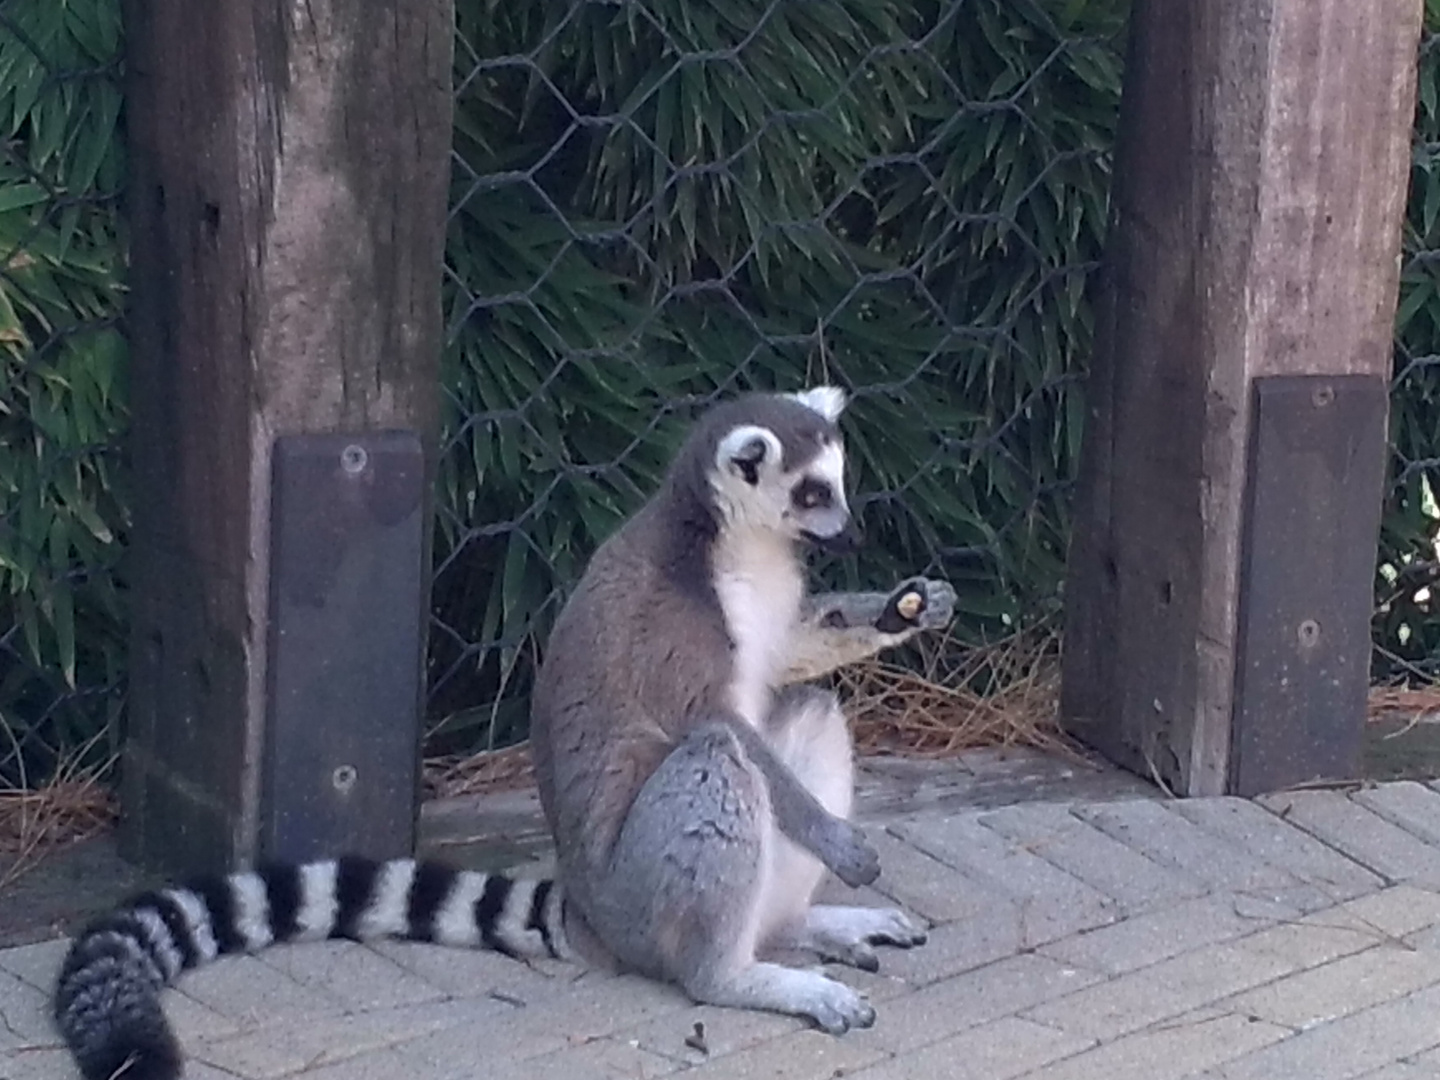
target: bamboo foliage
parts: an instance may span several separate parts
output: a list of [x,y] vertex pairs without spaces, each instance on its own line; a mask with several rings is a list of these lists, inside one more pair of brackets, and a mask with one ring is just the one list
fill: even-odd
[[0,7],[0,308],[0,777],[13,778],[29,769],[44,778],[70,748],[86,743],[116,719],[124,660],[122,595],[117,576],[120,548],[127,520],[118,444],[125,425],[125,340],[117,324],[123,293],[125,241],[117,200],[123,171],[117,62],[121,43],[118,5],[111,0],[22,3],[11,0]]
[[[833,584],[872,583],[915,572],[945,573],[960,586],[964,636],[989,640],[1040,623],[1057,612],[1092,327],[1089,286],[1102,247],[1124,43],[1124,0],[559,0],[456,0],[455,129],[449,239],[445,263],[447,413],[438,483],[437,569],[430,657],[432,749],[499,745],[523,735],[528,677],[561,599],[589,553],[652,488],[688,419],[713,396],[829,377],[857,394],[845,424],[868,549],[858,561],[816,567]],[[0,0],[0,783],[39,784],[81,746],[107,761],[125,698],[125,394],[122,43],[119,0]],[[1440,667],[1435,476],[1440,459],[1440,52],[1430,36],[1422,53],[1392,415],[1393,463],[1377,576],[1376,673],[1386,677]],[[1428,33],[1440,32],[1440,0],[1425,0]]]
[[1403,264],[1396,324],[1396,375],[1391,398],[1391,464],[1376,581],[1377,599],[1374,627],[1376,676],[1389,680],[1440,676],[1440,471],[1440,35],[1440,0],[1425,0],[1425,36],[1421,48],[1409,202],[1403,234]]
[[1056,611],[1067,527],[1065,495],[1078,449],[1081,375],[1092,329],[1085,288],[1101,251],[1119,89],[1124,3],[838,0],[809,6],[758,0],[692,5],[669,0],[548,5],[479,0],[460,4],[454,217],[448,256],[450,429],[442,476],[443,523],[431,676],[433,714],[452,741],[505,742],[523,732],[527,678],[556,610],[588,553],[652,488],[687,418],[712,397],[748,388],[790,388],[824,375],[856,392],[846,429],[869,546],[861,560],[819,569],[834,583],[873,582],[929,570],[958,582],[964,626],[972,638],[1010,632]]

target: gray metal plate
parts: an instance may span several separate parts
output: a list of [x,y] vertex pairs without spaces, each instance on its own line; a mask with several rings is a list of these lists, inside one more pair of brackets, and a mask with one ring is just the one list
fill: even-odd
[[427,591],[425,577],[425,464],[421,441],[414,432],[282,436],[274,449],[267,728],[262,783],[260,849],[262,858],[307,859],[354,852],[381,859],[413,852],[418,801],[421,688]]
[[1241,568],[1230,790],[1245,796],[1312,781],[1355,778],[1359,773],[1371,654],[1370,622],[1386,448],[1387,382],[1378,376],[1272,376],[1256,380]]

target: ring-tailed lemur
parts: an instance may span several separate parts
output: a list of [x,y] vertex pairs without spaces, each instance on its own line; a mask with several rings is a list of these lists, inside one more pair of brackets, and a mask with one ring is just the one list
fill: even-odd
[[681,985],[695,1001],[803,1015],[834,1033],[873,1023],[873,1009],[848,986],[821,975],[756,960],[758,952],[776,946],[798,946],[870,969],[877,966],[872,944],[915,945],[925,938],[898,910],[810,905],[826,866],[848,885],[868,884],[879,874],[878,856],[847,819],[853,791],[851,739],[834,694],[796,684],[948,621],[955,597],[950,585],[917,579],[892,593],[805,599],[803,543],[852,543],[855,531],[845,494],[845,457],[837,422],[847,402],[841,390],[823,385],[796,395],[750,395],[716,407],[698,423],[654,498],[598,549],[553,628],[532,696],[531,737],[541,800],[556,841],[568,930],[577,948]]
[[947,584],[917,578],[890,592],[803,597],[799,541],[842,542],[854,536],[843,488],[844,459],[835,425],[845,397],[822,386],[795,396],[757,395],[719,406],[700,422],[657,495],[598,550],[553,632],[535,689],[532,739],[543,802],[561,854],[560,881],[516,879],[409,860],[378,862],[355,857],[210,877],[138,895],[87,926],[71,946],[56,983],[53,1015],[86,1080],[177,1080],[183,1056],[160,1006],[160,991],[183,972],[218,957],[291,941],[398,937],[525,956],[571,957],[566,931],[572,922],[590,958],[615,960],[680,983],[696,999],[804,1014],[833,1032],[873,1022],[873,1010],[848,988],[822,976],[752,961],[760,947],[794,945],[873,971],[875,942],[914,945],[925,937],[897,911],[809,906],[825,864],[852,885],[873,880],[879,868],[874,851],[847,822],[853,785],[850,739],[834,696],[798,684],[949,621],[955,595]]

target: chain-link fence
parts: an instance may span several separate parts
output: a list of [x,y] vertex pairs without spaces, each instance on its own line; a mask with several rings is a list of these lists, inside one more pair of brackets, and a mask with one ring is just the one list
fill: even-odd
[[1376,675],[1383,679],[1433,679],[1440,675],[1440,554],[1440,328],[1440,17],[1429,13],[1420,52],[1419,91],[1412,149],[1412,182],[1403,239],[1405,255],[1396,323],[1396,374],[1391,397],[1391,466],[1377,576],[1377,599],[1374,629]]
[[126,516],[120,485],[119,435],[124,425],[125,342],[118,326],[125,258],[118,203],[123,171],[119,134],[121,33],[118,5],[108,0],[72,0],[64,4],[0,1],[0,787],[31,785],[50,778],[62,756],[87,744],[106,755],[120,715],[124,681],[123,609],[117,574]]
[[[1089,284],[1102,245],[1127,6],[1120,0],[838,0],[693,4],[675,0],[457,0],[455,175],[446,263],[446,400],[429,678],[432,751],[502,745],[524,735],[529,674],[551,621],[593,547],[652,489],[686,423],[709,401],[748,388],[791,388],[826,377],[856,392],[846,430],[868,549],[859,562],[820,566],[836,583],[879,584],[915,572],[942,573],[961,586],[961,630],[972,637],[1052,624],[1058,608],[1091,328]],[[62,754],[99,735],[108,753],[124,702],[125,617],[120,555],[127,518],[120,436],[125,420],[124,340],[116,322],[124,292],[119,0],[0,0],[0,753],[0,786],[43,781]],[[1440,619],[1434,611],[1436,509],[1430,485],[1440,451],[1440,125],[1434,40],[1424,50],[1398,343],[1394,444],[1376,619],[1377,673],[1440,669]]]
[[945,0],[937,2],[736,0],[730,4],[492,1],[461,4],[457,41],[455,175],[447,275],[451,424],[445,448],[431,671],[432,714],[456,743],[506,742],[524,731],[526,687],[537,648],[587,553],[654,485],[685,422],[713,398],[750,388],[789,389],[825,377],[855,392],[846,429],[869,549],[857,564],[830,569],[879,586],[914,572],[942,573],[959,585],[962,626],[989,634],[1037,622],[1056,611],[1066,549],[1066,493],[1078,452],[1079,377],[1092,335],[1085,290],[1100,253],[1120,76],[1124,5]]
[[[1376,612],[1374,621],[1375,675],[1385,681],[1408,682],[1440,679],[1440,504],[1440,450],[1435,433],[1440,430],[1440,352],[1411,353],[1403,334],[1397,340],[1397,372],[1392,391],[1392,457],[1378,571]],[[1422,277],[1428,289],[1435,289],[1434,267],[1440,260],[1440,249],[1415,253],[1404,272]],[[1434,350],[1440,341],[1431,341],[1427,348]]]

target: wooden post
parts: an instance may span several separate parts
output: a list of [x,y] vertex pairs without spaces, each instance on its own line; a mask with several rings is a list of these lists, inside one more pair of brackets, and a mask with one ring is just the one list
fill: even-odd
[[261,857],[302,857],[343,846],[383,857],[412,849],[417,802],[419,714],[428,571],[428,488],[441,352],[440,286],[449,168],[453,23],[449,0],[312,0],[304,4],[126,0],[133,432],[132,649],[128,736],[123,760],[124,850],[145,865],[172,871],[243,866]]
[[1068,583],[1062,714],[1069,729],[1119,762],[1181,794],[1250,793],[1314,779],[1355,775],[1370,657],[1369,622],[1383,475],[1386,405],[1422,4],[1412,0],[1138,0],[1133,5],[1109,244]]

